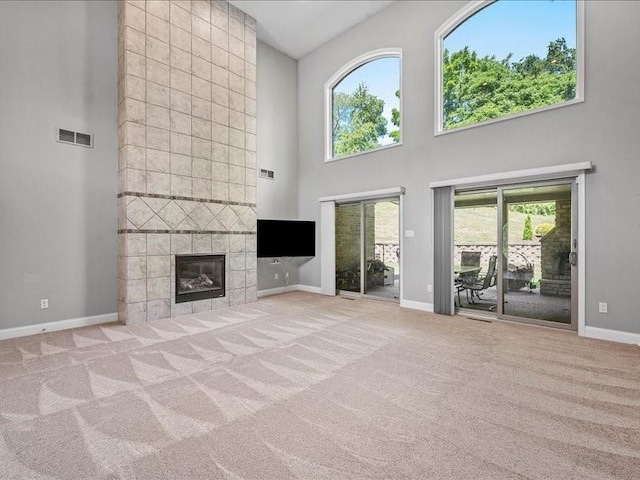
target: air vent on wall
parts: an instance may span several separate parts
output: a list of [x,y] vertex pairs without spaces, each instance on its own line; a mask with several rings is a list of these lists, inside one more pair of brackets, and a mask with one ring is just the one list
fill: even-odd
[[58,129],[58,138],[57,136],[58,141],[68,143],[75,143],[75,133],[71,131],[62,129]]
[[58,128],[56,130],[56,141],[64,143],[72,144],[92,148],[93,146],[93,135],[89,134],[76,132],[64,129]]
[[274,171],[260,168],[260,177],[263,178],[274,180]]

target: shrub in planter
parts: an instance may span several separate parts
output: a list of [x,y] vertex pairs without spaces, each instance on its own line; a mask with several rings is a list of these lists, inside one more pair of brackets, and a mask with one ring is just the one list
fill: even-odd
[[551,223],[542,223],[537,226],[535,230],[535,236],[538,237],[542,237],[549,233],[549,232],[555,228],[555,225]]

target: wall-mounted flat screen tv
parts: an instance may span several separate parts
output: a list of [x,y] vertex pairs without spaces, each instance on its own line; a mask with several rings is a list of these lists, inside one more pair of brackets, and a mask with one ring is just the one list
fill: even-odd
[[310,257],[315,256],[315,222],[309,221],[267,220],[263,220],[259,219],[257,223],[257,256],[261,258],[268,257]]

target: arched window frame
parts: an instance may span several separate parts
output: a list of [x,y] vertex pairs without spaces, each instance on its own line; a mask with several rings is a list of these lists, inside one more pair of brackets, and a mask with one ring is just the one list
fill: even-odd
[[[350,61],[333,74],[325,84],[324,88],[325,94],[325,130],[324,134],[325,138],[325,151],[324,162],[329,162],[346,159],[382,150],[400,146],[403,144],[403,109],[402,60],[402,48],[383,48],[368,52]],[[355,153],[337,158],[333,156],[333,140],[332,136],[333,126],[333,89],[346,77],[361,66],[376,60],[389,57],[398,58],[400,63],[399,72],[399,81],[400,97],[399,101],[400,119],[400,142],[381,146],[373,149]]]
[[436,30],[434,35],[435,39],[435,97],[434,101],[435,109],[434,135],[436,136],[460,131],[516,118],[576,104],[584,101],[585,66],[585,55],[584,51],[585,41],[584,35],[585,15],[585,0],[576,0],[576,98],[558,104],[550,105],[476,123],[446,130],[444,128],[443,93],[443,74],[442,55],[444,50],[443,43],[446,36],[476,13],[496,2],[498,0],[475,0],[470,2],[458,11]]

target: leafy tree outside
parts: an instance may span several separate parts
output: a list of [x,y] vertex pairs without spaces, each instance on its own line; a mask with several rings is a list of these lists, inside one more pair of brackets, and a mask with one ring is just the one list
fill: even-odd
[[532,240],[533,238],[532,224],[530,215],[527,215],[524,225],[523,233],[522,238],[523,236],[523,240]]
[[549,216],[555,216],[556,210],[556,202],[540,202],[538,203],[533,203],[513,204],[509,206],[509,210],[521,213],[534,215]]
[[576,49],[568,47],[563,37],[549,43],[545,59],[531,54],[517,62],[511,62],[511,54],[501,60],[491,56],[480,57],[467,46],[453,54],[445,50],[443,56],[443,94],[444,128],[449,129],[481,122],[487,120],[563,102],[576,98]]
[[334,92],[333,99],[333,153],[336,158],[376,148],[380,145],[379,138],[387,135],[387,119],[383,116],[384,104],[383,100],[370,93],[366,84],[362,81],[352,94]]
[[[400,127],[400,110],[394,107],[392,110],[392,114],[391,121],[395,127]],[[400,128],[393,130],[388,135],[393,139],[394,143],[399,143],[401,136]],[[400,99],[400,90],[397,90],[395,94],[398,99]]]

